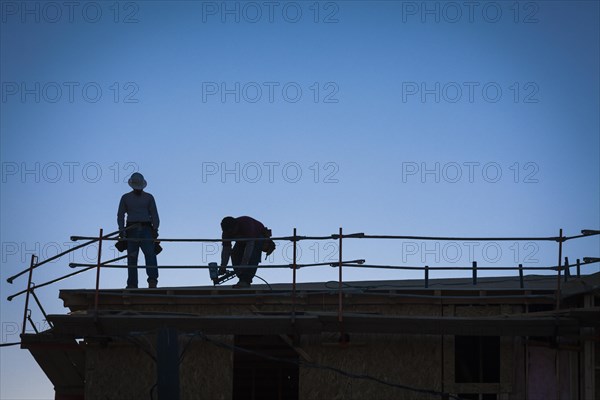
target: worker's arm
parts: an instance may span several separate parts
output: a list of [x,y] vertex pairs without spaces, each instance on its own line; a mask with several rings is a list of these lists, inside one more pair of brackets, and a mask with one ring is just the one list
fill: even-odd
[[123,230],[125,226],[125,215],[126,211],[125,196],[122,196],[119,204],[117,216],[118,229],[121,231],[119,236],[123,236],[124,234]]
[[255,241],[247,241],[246,244],[241,264],[244,265],[249,265],[250,258],[253,252],[255,245]]
[[150,196],[149,211],[151,218],[152,225],[153,229],[157,232],[159,228],[160,222],[160,221],[154,197],[151,194]]
[[221,255],[221,268],[225,268],[228,264],[231,253],[232,248],[231,246],[231,242],[228,242],[224,241],[223,244]]

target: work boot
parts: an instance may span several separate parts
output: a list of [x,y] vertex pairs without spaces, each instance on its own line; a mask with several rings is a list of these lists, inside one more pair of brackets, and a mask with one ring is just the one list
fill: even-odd
[[149,280],[148,283],[148,287],[151,288],[157,288],[157,280]]
[[240,280],[237,284],[233,285],[233,288],[248,288],[250,287],[250,283],[246,281]]

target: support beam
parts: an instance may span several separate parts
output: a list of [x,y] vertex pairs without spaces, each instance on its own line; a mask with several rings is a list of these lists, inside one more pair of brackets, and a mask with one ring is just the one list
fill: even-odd
[[[196,332],[200,327],[204,335],[245,335],[306,334],[317,334],[325,332],[335,332],[339,330],[337,313],[314,313],[297,316],[295,327],[291,326],[288,314],[277,316],[249,316],[245,315],[233,316],[197,316],[168,314],[146,315],[99,315],[103,329],[102,333],[96,328],[93,315],[49,315],[49,320],[54,323],[54,334],[58,336],[91,337],[101,335],[127,335],[133,332],[150,331],[168,326],[176,328],[181,332]],[[582,327],[593,327],[600,320],[598,311],[592,311],[587,315],[576,317],[551,316],[543,317],[510,317],[506,316],[484,317],[393,316],[353,313],[344,313],[345,332],[350,333],[440,334],[450,335],[497,336],[565,336],[578,337]]]
[[[583,390],[583,399],[595,399],[596,392],[595,381],[595,368],[596,364],[595,359],[595,347],[596,343],[592,340],[585,340],[583,344],[584,349],[583,354],[583,375],[584,373],[583,381],[584,385]],[[594,294],[588,294],[584,296],[584,308],[594,308]],[[594,328],[584,328],[582,331],[583,335],[588,335],[593,338],[594,332]]]
[[158,400],[180,400],[179,369],[179,351],[177,330],[174,328],[163,328],[159,330],[157,337],[157,374]]

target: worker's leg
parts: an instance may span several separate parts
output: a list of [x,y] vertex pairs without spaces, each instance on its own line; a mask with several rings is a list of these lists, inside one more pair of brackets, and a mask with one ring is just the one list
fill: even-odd
[[[127,242],[127,259],[128,271],[127,288],[138,288],[138,274],[137,267],[138,263],[139,247],[139,241],[129,240]],[[131,238],[138,238],[139,230],[134,228],[127,231],[127,236]]]
[[[146,270],[148,278],[147,280],[149,285],[154,284],[154,288],[158,280],[158,275],[157,260],[155,252],[155,243],[151,240],[145,240],[140,243],[140,246],[144,254],[146,263]],[[141,230],[143,239],[154,239],[153,231],[150,226],[143,226]]]
[[234,271],[237,277],[241,279],[244,269],[235,267],[241,265],[242,260],[245,248],[245,242],[236,242],[233,247],[231,253],[231,260]]
[[256,273],[259,262],[260,264],[262,253],[263,241],[256,241],[249,261],[249,265],[257,266],[253,268],[246,269],[243,275],[244,281],[251,283]]

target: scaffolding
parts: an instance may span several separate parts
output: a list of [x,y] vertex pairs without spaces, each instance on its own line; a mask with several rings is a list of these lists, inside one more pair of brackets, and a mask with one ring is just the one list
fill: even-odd
[[[342,227],[334,234],[326,236],[300,236],[295,227],[291,236],[272,237],[274,241],[292,243],[292,263],[260,266],[266,268],[292,269],[290,300],[283,305],[285,311],[276,315],[222,316],[143,314],[132,316],[99,309],[101,280],[101,270],[105,268],[132,268],[116,263],[128,256],[103,260],[103,244],[119,240],[119,230],[106,234],[100,228],[98,236],[72,236],[71,241],[86,241],[41,262],[32,254],[29,267],[8,278],[9,283],[24,275],[28,276],[26,288],[9,296],[8,301],[25,294],[21,341],[21,347],[31,349],[33,337],[42,342],[53,339],[40,334],[31,317],[30,299],[34,301],[56,335],[57,345],[65,349],[66,365],[81,365],[81,351],[74,341],[60,342],[60,335],[71,338],[105,336],[125,337],[135,331],[157,332],[158,398],[179,398],[178,371],[179,360],[176,339],[179,331],[211,341],[207,335],[231,334],[236,335],[262,332],[266,330],[281,336],[333,332],[339,334],[339,346],[349,346],[349,334],[356,332],[442,335],[449,334],[471,334],[474,327],[483,335],[514,335],[543,336],[551,332],[556,336],[581,336],[582,327],[593,326],[598,310],[593,308],[588,310],[561,308],[563,283],[568,281],[574,268],[576,277],[581,278],[583,267],[600,262],[600,258],[584,257],[571,264],[563,254],[564,242],[599,235],[599,230],[582,230],[580,235],[565,236],[560,228],[558,236],[534,237],[445,237],[402,235],[370,235],[363,233],[344,234]],[[360,314],[345,311],[344,306],[352,307],[350,300],[346,298],[347,289],[354,287],[343,280],[346,268],[353,268],[419,271],[423,273],[423,288],[429,290],[431,271],[469,271],[468,285],[477,288],[480,271],[509,271],[519,278],[519,293],[485,295],[486,301],[494,302],[519,301],[543,301],[555,310],[549,314],[534,313],[529,316],[514,315],[511,319],[504,316],[482,318],[444,317],[381,315]],[[363,259],[345,260],[343,251],[352,240],[485,241],[510,241],[553,242],[558,244],[558,264],[548,266],[480,266],[473,260],[469,266],[389,265],[369,264]],[[47,315],[35,291],[90,270],[95,270],[95,288],[88,291],[90,302],[86,312],[66,315]],[[297,284],[298,270],[307,267],[336,267],[338,275],[335,287],[327,286],[330,304],[337,311],[317,314],[298,311],[298,304],[306,294],[299,294]],[[38,285],[33,284],[33,271],[50,262],[93,244],[99,246],[95,263],[69,263],[70,267],[77,270]],[[297,247],[302,240],[335,240],[338,244],[337,262],[299,263]],[[553,281],[543,294],[528,294],[526,284],[531,285],[524,275],[527,270],[548,271],[556,273],[556,287],[552,290]],[[199,243],[203,242],[220,243],[225,239],[210,239],[167,238],[153,239],[127,238],[138,241]],[[411,299],[425,299],[443,302],[446,297],[441,292],[430,294],[385,294],[389,298],[406,296]],[[442,384],[442,392],[430,391],[381,381],[386,384],[407,390],[439,394],[445,399],[458,398],[449,394]],[[159,269],[211,269],[212,265],[160,265]],[[183,297],[202,301],[210,295],[172,293],[165,296],[171,300]],[[135,297],[152,295],[127,289],[127,296]],[[26,335],[26,322],[31,324],[36,335]],[[226,241],[254,241],[264,238],[239,238]],[[230,297],[247,296],[250,303],[256,298],[251,295],[235,294]],[[461,296],[447,296],[454,301],[461,301]],[[302,365],[314,369],[316,364],[308,362]],[[382,296],[365,290],[364,295]],[[473,297],[465,295],[463,301],[472,301]],[[236,268],[252,268],[257,266],[236,266]],[[343,374],[348,372],[324,367]],[[197,326],[203,326],[203,332],[197,331]],[[107,290],[102,296],[112,295]]]
[[[558,236],[532,237],[448,237],[404,235],[370,235],[363,233],[344,234],[340,226],[338,233],[325,236],[299,236],[295,227],[291,236],[271,237],[275,241],[287,241],[293,244],[292,264],[286,264],[261,266],[261,268],[280,268],[292,270],[292,283],[290,319],[293,325],[296,319],[297,281],[297,272],[300,268],[329,266],[338,268],[338,311],[337,316],[342,340],[346,337],[344,327],[344,299],[343,292],[344,286],[343,273],[344,267],[423,271],[425,289],[429,286],[430,272],[443,270],[470,271],[473,285],[477,285],[479,271],[488,270],[515,271],[519,277],[520,288],[524,289],[524,271],[531,270],[556,272],[555,310],[560,310],[561,288],[561,280],[567,281],[571,275],[571,268],[576,268],[576,276],[580,278],[582,267],[600,262],[600,258],[594,257],[578,258],[572,266],[567,257],[563,260],[563,243],[571,240],[600,235],[600,230],[581,230],[581,234],[572,236],[564,236],[561,228]],[[509,241],[554,242],[558,243],[558,264],[550,266],[525,266],[521,263],[516,266],[478,266],[477,261],[472,261],[472,266],[432,266],[386,265],[366,264],[364,259],[343,260],[343,239],[383,240],[463,241],[481,241],[485,242],[498,241]],[[98,303],[100,287],[101,268],[132,268],[125,265],[118,265],[114,263],[126,259],[127,255],[102,261],[102,250],[104,242],[118,241],[120,230],[105,234],[101,228],[97,237],[87,236],[71,236],[72,241],[86,240],[85,242],[40,262],[36,255],[32,254],[29,267],[8,278],[7,282],[12,284],[15,279],[26,274],[28,279],[26,288],[7,297],[8,302],[24,294],[25,302],[23,315],[22,334],[25,334],[27,321],[38,332],[31,317],[30,298],[33,298],[41,312],[47,321],[47,315],[35,291],[41,288],[64,280],[92,269],[96,269],[94,313],[98,314]],[[42,266],[95,243],[99,244],[96,264],[70,263],[70,268],[82,268],[76,271],[37,285],[32,282],[33,271]],[[338,240],[338,262],[308,263],[304,264],[298,263],[297,243],[304,240]],[[169,238],[151,239],[127,238],[136,241],[151,240],[155,242],[220,243],[226,239],[204,238]],[[160,269],[210,269],[210,265],[160,265]],[[250,241],[261,240],[265,238],[239,238],[226,241]],[[236,268],[251,268],[256,266],[236,266]],[[133,225],[124,229],[129,230],[137,225]]]

